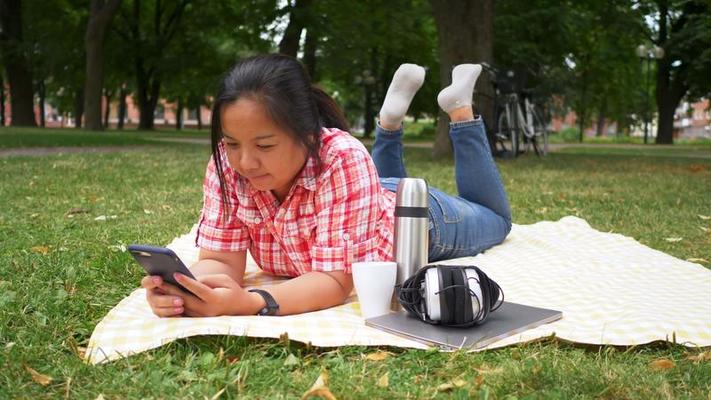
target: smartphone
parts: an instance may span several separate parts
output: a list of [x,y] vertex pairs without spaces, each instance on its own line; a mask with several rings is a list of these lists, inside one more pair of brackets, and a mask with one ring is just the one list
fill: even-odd
[[128,250],[140,265],[144,268],[148,275],[155,275],[159,276],[166,282],[173,284],[187,293],[192,293],[181,285],[174,279],[173,274],[177,272],[189,277],[195,279],[193,275],[172,250],[167,248],[133,244],[128,246]]

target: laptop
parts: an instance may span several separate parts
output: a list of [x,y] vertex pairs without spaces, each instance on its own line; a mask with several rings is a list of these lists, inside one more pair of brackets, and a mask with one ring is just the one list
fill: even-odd
[[496,311],[492,312],[483,324],[467,328],[460,328],[429,324],[409,315],[405,310],[367,319],[365,323],[369,326],[429,345],[435,345],[448,350],[471,349],[480,349],[494,342],[538,326],[555,321],[562,318],[562,312],[554,310],[534,307],[505,301]]

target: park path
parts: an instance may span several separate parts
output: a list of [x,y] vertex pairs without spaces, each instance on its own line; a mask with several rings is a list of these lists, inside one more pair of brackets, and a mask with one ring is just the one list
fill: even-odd
[[[104,153],[145,150],[153,146],[149,145],[128,145],[126,146],[96,146],[74,147],[32,147],[22,148],[0,149],[0,158],[16,156],[40,156],[56,154],[95,153]],[[677,146],[671,145],[616,144],[569,143],[549,144],[549,151],[554,152],[570,148],[610,148],[650,150],[654,151],[658,149],[681,150],[672,154],[655,154],[654,156],[674,158],[692,158],[711,159],[711,151],[702,150],[690,151],[686,154],[682,153],[683,149]],[[184,143],[189,144],[210,145],[210,139],[196,138],[167,138],[151,138],[151,140],[158,142]],[[433,148],[433,142],[410,142],[404,144],[405,147],[416,148]],[[373,145],[373,139],[366,139],[362,141],[366,145]]]

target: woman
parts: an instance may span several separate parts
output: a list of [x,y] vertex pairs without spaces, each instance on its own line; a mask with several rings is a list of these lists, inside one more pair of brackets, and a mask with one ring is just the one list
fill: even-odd
[[[285,315],[318,310],[342,304],[353,288],[350,266],[355,261],[392,260],[395,195],[398,179],[405,176],[402,154],[402,120],[412,99],[424,80],[424,68],[406,63],[396,71],[381,110],[372,159],[363,145],[347,133],[347,122],[333,98],[311,84],[304,67],[291,57],[280,55],[265,55],[245,59],[233,67],[222,81],[212,112],[212,154],[204,180],[204,201],[196,242],[200,249],[199,261],[190,268],[197,281],[176,273],[176,279],[194,294],[190,296],[156,276],[145,277],[140,284],[147,289],[147,301],[158,316]],[[435,189],[430,189],[430,261],[472,255],[503,241],[511,227],[510,207],[487,143],[482,120],[474,118],[471,102],[472,92],[481,67],[465,63],[453,69],[453,82],[438,95],[438,102],[452,120],[450,133],[455,151],[455,176],[461,197],[453,197]],[[242,289],[247,249],[264,272],[294,278],[261,291]]]

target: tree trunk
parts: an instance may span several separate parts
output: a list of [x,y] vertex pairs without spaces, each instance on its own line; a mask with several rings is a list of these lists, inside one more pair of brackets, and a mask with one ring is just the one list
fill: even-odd
[[[672,75],[671,58],[668,56],[657,61],[657,69],[655,98],[657,103],[658,115],[658,126],[655,144],[673,144],[673,128],[674,114],[677,106],[688,90],[688,86],[684,84],[681,78],[672,79]],[[658,41],[661,46],[666,45],[669,38],[668,18],[669,8],[668,1],[664,0],[658,2],[660,18],[659,23],[659,36]]]
[[121,130],[124,128],[124,124],[127,111],[127,105],[126,101],[127,91],[125,85],[122,85],[119,92],[119,97],[117,129]]
[[606,119],[606,115],[607,101],[603,99],[598,115],[596,127],[596,137],[600,137],[604,136]]
[[38,86],[39,108],[40,127],[46,127],[46,119],[45,114],[46,87],[43,79],[39,81]]
[[280,53],[296,57],[299,49],[300,39],[302,31],[306,23],[308,15],[308,7],[310,6],[311,0],[295,0],[295,4],[291,8],[289,15],[289,21],[279,45],[279,53]]
[[196,111],[197,123],[198,130],[202,130],[202,125],[203,125],[202,121],[201,110],[201,106],[198,106]]
[[102,118],[102,97],[104,66],[104,41],[107,28],[122,0],[91,0],[90,14],[85,35],[86,61],[86,69],[85,92],[84,96],[86,117],[85,126],[87,130],[99,131],[103,129]]
[[104,113],[104,120],[103,125],[104,129],[108,129],[109,127],[109,121],[111,106],[112,91],[108,90],[104,90],[106,101],[106,107]]
[[309,27],[307,30],[305,39],[304,48],[303,62],[312,81],[315,82],[319,81],[316,75],[316,53],[318,41],[318,35],[315,28]]
[[84,92],[83,88],[75,91],[74,105],[75,127],[80,129],[82,126],[82,120],[84,112]]
[[182,130],[183,126],[183,111],[184,107],[183,105],[182,98],[178,97],[177,101],[176,110],[176,117],[175,124],[176,130]]
[[22,10],[21,0],[5,0],[0,2],[0,52],[6,72],[10,91],[11,113],[11,125],[16,126],[36,126],[33,97],[32,74],[22,46]]
[[[438,32],[438,51],[440,62],[440,87],[445,87],[451,83],[451,72],[454,65],[462,63],[493,63],[493,34],[494,0],[430,0]],[[448,132],[448,117],[444,112],[439,111],[437,132],[433,152],[435,157],[452,154],[452,150]],[[488,126],[487,133],[492,153],[494,149],[493,129],[495,125],[494,116],[493,101],[480,95],[482,104],[475,105],[477,110],[481,114]],[[482,91],[490,91],[491,87],[487,74],[483,73],[479,79],[478,86]]]
[[5,119],[5,85],[4,78],[2,74],[0,74],[0,127],[4,127],[6,122]]

